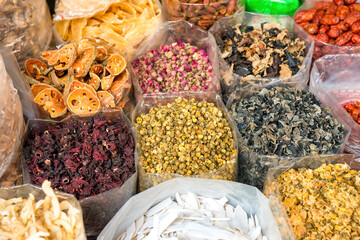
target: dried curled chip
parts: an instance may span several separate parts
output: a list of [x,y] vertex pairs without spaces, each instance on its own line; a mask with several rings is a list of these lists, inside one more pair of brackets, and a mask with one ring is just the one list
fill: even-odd
[[62,86],[62,87],[69,83],[70,81],[70,77],[69,75],[65,75],[59,78],[56,73],[56,70],[52,70],[49,74],[50,78],[55,86]]
[[96,50],[94,46],[88,48],[83,51],[78,59],[76,59],[75,63],[72,65],[71,70],[73,70],[75,77],[82,77],[86,76],[90,69],[92,64],[95,59],[96,55]]
[[49,113],[51,118],[56,118],[64,115],[67,111],[67,107],[66,107],[64,99],[62,95],[57,89],[53,88],[45,88],[36,94],[34,100],[38,105],[42,106],[43,109]]
[[54,56],[54,54],[59,50],[50,50],[48,51],[44,51],[40,53],[40,58],[44,61],[48,62],[50,59],[50,58]]
[[106,90],[105,91],[110,89],[110,87],[111,87],[115,77],[114,75],[105,75],[101,80],[101,86],[102,90]]
[[120,74],[125,70],[126,66],[126,61],[124,57],[119,54],[112,54],[108,59],[107,61],[106,68],[110,73],[112,75],[116,76]]
[[75,61],[77,56],[76,49],[75,45],[72,43],[66,45],[61,48],[49,59],[48,64],[48,65],[53,66],[57,70],[66,70],[70,68],[73,65]]
[[90,72],[90,79],[88,80],[88,84],[93,88],[95,89],[93,90],[99,90],[97,89],[101,86],[100,85],[101,80],[99,76],[95,74]]
[[47,88],[54,89],[56,89],[47,84],[41,83],[37,83],[39,84],[34,84],[31,86],[31,90],[34,97],[42,90]]
[[121,74],[122,75],[117,76],[115,80],[112,84],[109,90],[109,91],[115,98],[116,103],[118,103],[123,97],[126,92],[131,88],[131,84],[129,82],[128,84],[129,73],[127,69]]
[[43,74],[47,69],[47,64],[41,61],[41,60],[30,58],[25,61],[25,69],[28,75],[35,79],[38,79],[42,73]]
[[99,91],[98,90],[97,95],[101,103],[102,109],[107,109],[116,107],[115,106],[115,99],[113,95],[107,91]]
[[65,97],[71,92],[76,89],[80,88],[84,88],[89,90],[90,91],[95,95],[96,95],[96,92],[94,88],[93,88],[89,85],[85,83],[81,82],[77,80],[72,80],[70,84],[66,85],[65,89],[64,90],[64,95]]
[[101,62],[105,59],[107,55],[107,51],[106,48],[105,48],[101,46],[100,46],[96,48],[96,60],[100,62]]
[[79,88],[72,91],[67,98],[67,104],[68,108],[71,112],[80,116],[90,116],[96,113],[100,110],[101,105],[100,101],[96,95],[95,93],[95,95],[89,90],[85,88]]

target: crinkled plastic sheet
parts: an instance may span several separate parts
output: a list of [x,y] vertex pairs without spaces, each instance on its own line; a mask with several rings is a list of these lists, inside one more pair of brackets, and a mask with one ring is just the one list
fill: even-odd
[[[241,137],[238,129],[236,128],[238,138],[239,150],[238,156],[239,168],[239,181],[248,184],[255,186],[262,190],[263,188],[267,172],[270,168],[289,164],[298,160],[296,157],[285,157],[274,155],[263,155],[255,152],[247,146],[246,141]],[[293,87],[297,89],[308,89],[308,86],[301,82],[289,83],[284,83],[280,81],[273,83],[260,85],[250,85],[232,93],[226,106],[229,110],[232,104],[241,100],[242,99],[250,97],[255,92],[263,88],[278,87]],[[343,142],[339,149],[338,153],[343,153],[345,147],[348,141],[351,131],[351,129],[347,122],[343,120],[341,116],[338,113],[340,107],[334,107],[335,104],[331,96],[327,96],[324,100],[323,98],[321,107],[331,107],[333,111],[333,115],[344,127],[346,134],[344,135]]]
[[354,121],[350,115],[343,107],[343,105],[355,101],[360,101],[360,79],[359,75],[360,63],[360,54],[341,54],[339,55],[327,55],[315,61],[312,69],[310,83],[310,91],[314,93],[320,100],[324,102],[331,98],[335,103],[330,105],[334,112],[350,126],[351,130],[351,134],[348,142],[344,150],[353,153],[360,154],[360,125]]
[[267,175],[266,180],[264,194],[269,198],[271,211],[273,213],[280,230],[282,239],[285,240],[296,240],[294,233],[285,208],[282,203],[281,195],[277,186],[276,182],[276,178],[283,173],[291,169],[307,168],[311,169],[315,169],[319,167],[323,164],[330,164],[345,163],[349,165],[351,169],[359,171],[360,169],[360,155],[341,154],[339,155],[325,155],[311,156],[299,158],[294,162],[290,164],[281,166],[274,168],[270,169]]
[[24,125],[23,114],[21,105],[19,97],[17,93],[13,86],[12,80],[7,73],[3,59],[0,55],[0,122],[0,178],[5,172],[13,161],[18,155],[19,148],[22,136],[24,129]]
[[234,182],[219,180],[202,179],[192,178],[178,178],[160,184],[131,198],[120,210],[99,235],[98,240],[117,240],[129,225],[133,223],[136,219],[142,215],[150,208],[161,201],[169,197],[174,197],[176,193],[184,194],[192,192],[200,196],[220,199],[225,196],[229,199],[228,203],[234,206],[239,205],[249,214],[256,214],[259,218],[262,229],[262,233],[267,236],[269,240],[277,240],[281,239],[279,230],[269,207],[269,201],[258,189],[244,184]]
[[[184,20],[167,22],[157,28],[154,33],[145,40],[139,47],[129,64],[133,82],[136,100],[139,101],[144,94],[141,88],[138,77],[134,72],[132,65],[133,62],[139,57],[154,49],[159,49],[161,45],[168,45],[175,42],[181,41],[185,43],[189,43],[194,46],[205,51],[213,68],[213,77],[212,84],[206,92],[215,91],[220,92],[219,73],[219,67],[216,42],[214,38],[211,34],[195,25],[189,23]],[[165,95],[169,93],[150,93],[146,95]],[[181,93],[192,92],[190,91],[179,91]]]
[[[45,198],[46,196],[41,187],[29,184],[22,185],[8,188],[0,188],[0,198],[7,199],[17,198],[20,197],[25,198],[29,198],[30,192],[34,196],[36,201],[38,201]],[[55,192],[60,203],[62,201],[67,201],[75,208],[79,211],[78,216],[79,221],[76,226],[76,236],[75,240],[86,240],[85,231],[82,215],[82,210],[78,200],[73,196],[68,194],[55,191]]]
[[[222,76],[221,83],[222,93],[225,101],[228,99],[231,93],[249,84],[264,84],[278,82],[279,80],[283,82],[297,82],[306,84],[308,81],[314,47],[314,43],[312,39],[305,40],[306,49],[305,50],[305,58],[296,75],[288,78],[257,78],[245,79],[236,74],[231,71],[230,66],[221,56],[220,49],[217,47],[218,56],[220,64],[220,75]],[[294,38],[298,37],[303,40],[306,32],[302,29],[295,30],[297,24],[288,16],[278,16],[259,14],[246,12],[244,13],[239,13],[232,16],[223,18],[216,22],[209,31],[214,35],[215,39],[220,38],[227,27],[232,27],[241,24],[245,26],[252,26],[255,28],[261,29],[261,23],[268,22],[266,23],[278,22],[283,28],[287,28],[290,34],[288,34]]]
[[0,42],[14,53],[19,62],[22,63],[29,57],[38,57],[39,53],[47,48],[52,38],[52,23],[50,14],[46,0],[2,0],[0,3]]
[[[129,199],[136,193],[137,179],[137,172],[138,156],[135,145],[135,166],[136,172],[128,179],[124,183],[121,187],[118,187],[97,195],[89,197],[79,200],[81,206],[83,210],[85,227],[87,236],[94,236],[99,234],[104,227],[112,218],[116,213],[125,203]],[[116,111],[108,111],[97,113],[105,115],[109,119],[121,119],[125,120],[127,127],[132,131],[135,143],[137,139],[136,131],[127,117],[120,109]],[[28,134],[33,129],[44,130],[47,126],[58,123],[57,121],[34,119],[36,120],[29,120],[27,133],[25,135],[24,144]],[[24,183],[32,183],[30,177],[29,170],[23,155],[22,157],[22,164],[24,179]],[[67,121],[71,119],[84,119],[77,116],[73,115],[60,122]]]
[[[229,125],[232,130],[232,134],[234,138],[234,146],[235,154],[230,159],[226,165],[221,167],[216,170],[198,175],[193,175],[189,177],[196,178],[219,179],[237,181],[238,169],[237,156],[238,142],[236,136],[236,127],[219,96],[214,93],[203,94],[195,93],[186,94],[182,93],[177,94],[169,94],[165,96],[151,96],[143,97],[136,107],[131,118],[135,126],[136,124],[136,118],[142,114],[147,114],[152,107],[157,107],[162,106],[175,101],[179,97],[190,99],[194,98],[197,101],[205,101],[214,103],[216,107],[222,111],[229,124]],[[168,173],[160,174],[147,173],[142,169],[140,139],[138,138],[137,146],[139,158],[139,190],[143,191],[169,179],[176,178],[187,178],[188,176],[177,174]]]

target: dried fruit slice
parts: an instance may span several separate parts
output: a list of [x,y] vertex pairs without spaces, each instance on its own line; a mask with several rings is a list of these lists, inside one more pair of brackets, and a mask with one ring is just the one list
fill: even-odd
[[67,111],[67,107],[66,107],[64,99],[62,95],[57,89],[51,88],[46,88],[37,93],[34,99],[35,102],[42,107],[45,111],[49,112],[51,118],[56,118],[64,115]]
[[115,106],[115,100],[114,96],[107,91],[100,91],[96,93],[101,103],[102,109],[107,109],[116,107]]
[[103,75],[104,71],[104,66],[100,64],[95,64],[97,65],[93,65],[90,69],[90,73],[93,73],[99,76],[99,77]]
[[55,66],[53,67],[57,70],[64,70],[68,69],[73,65],[75,61],[77,56],[76,52],[76,48],[74,44],[72,43],[71,43],[66,45],[61,48],[49,59],[48,64],[51,66]]
[[30,58],[25,61],[25,69],[28,75],[35,79],[39,78],[41,74],[43,74],[47,69],[47,64],[38,59]]
[[125,70],[126,66],[126,61],[124,57],[119,54],[112,54],[108,59],[107,61],[106,68],[110,73],[112,75],[116,76],[120,74]]
[[127,69],[121,74],[122,75],[117,76],[115,80],[112,84],[109,90],[109,91],[115,98],[116,103],[118,103],[123,97],[127,90],[128,90],[131,88],[131,84],[127,82],[129,77],[129,73]]
[[76,89],[80,88],[84,88],[89,90],[90,91],[95,95],[96,95],[96,92],[94,88],[93,88],[89,85],[85,83],[83,83],[77,80],[72,80],[70,84],[67,84],[64,90],[64,95],[65,97],[71,92]]
[[85,50],[93,47],[92,43],[88,40],[90,39],[84,39],[80,40],[78,44],[77,51],[78,56],[80,56],[83,51]]
[[64,87],[65,85],[69,83],[70,79],[70,76],[68,75],[64,75],[63,77],[59,78],[57,75],[55,70],[52,70],[49,75],[51,80],[52,80],[53,84],[57,87],[58,86]]
[[96,60],[100,62],[101,62],[105,59],[107,55],[107,51],[106,48],[105,48],[101,46],[100,46],[96,48]]
[[88,84],[93,88],[95,89],[93,90],[99,90],[97,89],[101,86],[100,85],[101,80],[99,76],[95,74],[90,72],[90,79],[88,80]]
[[68,108],[71,112],[80,116],[90,116],[98,112],[99,111],[101,106],[100,101],[96,95],[95,95],[89,90],[85,88],[78,88],[71,92],[67,98],[67,101],[66,101]]
[[52,56],[53,57],[56,53],[56,52],[60,50],[48,50],[50,51],[45,51],[40,53],[40,56],[41,60],[48,62]]
[[101,80],[101,86],[102,90],[109,90],[110,86],[111,87],[115,77],[114,75],[106,75],[108,76],[104,76]]
[[50,89],[56,89],[51,86],[47,84],[39,83],[37,84],[35,84],[31,86],[31,90],[34,97],[38,94],[41,90],[49,88]]
[[72,66],[71,69],[74,73],[75,77],[82,77],[86,76],[90,69],[92,64],[95,59],[95,57],[96,51],[94,46],[90,47],[92,48],[88,48],[84,50],[80,56],[75,62]]

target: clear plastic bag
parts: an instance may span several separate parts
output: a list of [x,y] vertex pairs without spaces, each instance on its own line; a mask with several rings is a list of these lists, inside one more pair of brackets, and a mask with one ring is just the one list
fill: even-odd
[[125,231],[127,227],[150,208],[161,201],[169,197],[173,197],[176,193],[183,194],[192,192],[200,196],[220,199],[225,196],[229,199],[229,204],[234,206],[239,205],[249,214],[256,214],[259,218],[263,233],[270,240],[277,240],[281,239],[279,230],[276,224],[268,204],[268,200],[258,189],[244,184],[228,181],[204,179],[186,178],[179,178],[165,182],[135,196],[130,199],[120,210],[99,235],[98,240],[117,240],[120,235]]
[[9,47],[16,57],[19,62],[22,63],[29,57],[38,57],[40,52],[47,48],[52,38],[52,23],[50,14],[46,0],[35,0],[37,1],[25,0],[18,1],[10,0],[2,0],[0,3],[0,43],[5,46]]
[[[22,185],[8,188],[0,188],[0,198],[7,199],[17,198],[21,197],[26,199],[29,198],[29,194],[33,194],[36,201],[38,201],[45,198],[46,196],[41,187],[36,186],[29,184]],[[71,205],[79,211],[76,221],[77,221],[76,230],[76,240],[86,240],[85,231],[82,215],[82,210],[78,200],[73,196],[65,193],[61,193],[56,191],[55,193],[59,201],[60,202],[64,201],[68,201]]]
[[[138,50],[132,59],[131,63],[129,63],[135,92],[136,99],[138,102],[144,94],[139,82],[139,80],[134,71],[132,64],[137,58],[145,54],[150,50],[157,49],[162,45],[168,45],[175,42],[181,41],[185,43],[189,43],[194,46],[205,51],[213,68],[213,76],[212,85],[205,91],[216,91],[220,92],[219,73],[219,68],[217,50],[215,39],[211,34],[204,30],[183,20],[179,21],[167,22],[161,26],[139,46]],[[165,95],[169,93],[153,93],[147,95]]]
[[[266,175],[267,172],[270,168],[288,164],[296,161],[296,157],[283,157],[275,155],[263,155],[255,152],[248,147],[245,140],[242,139],[237,128],[236,129],[238,135],[239,151],[239,181],[255,186],[262,190]],[[227,104],[227,108],[230,109],[231,105],[235,102],[250,96],[260,89],[277,86],[282,87],[286,86],[293,87],[297,89],[307,89],[308,87],[301,82],[289,83],[284,83],[280,82],[261,85],[250,85],[235,92],[231,95]],[[343,142],[339,149],[338,153],[343,153],[345,146],[347,143],[351,130],[349,126],[337,113],[334,109],[333,113],[334,117],[344,126],[346,133],[343,139]],[[329,107],[333,105],[331,97],[327,97],[325,102],[323,99],[321,107]]]
[[20,100],[16,90],[13,86],[12,80],[8,74],[3,59],[0,55],[0,81],[1,85],[0,92],[0,156],[0,179],[5,172],[18,155],[20,145],[22,136],[24,131],[24,124],[22,108]]
[[[137,116],[140,116],[142,114],[147,114],[152,107],[157,107],[165,105],[168,103],[175,101],[176,98],[181,97],[187,99],[191,99],[193,98],[198,101],[205,101],[214,103],[216,107],[220,109],[223,113],[229,124],[233,134],[234,138],[234,146],[235,152],[227,164],[214,171],[201,174],[197,175],[192,175],[191,177],[199,178],[216,179],[221,179],[226,180],[237,181],[237,177],[238,173],[237,155],[238,143],[236,137],[236,127],[230,117],[222,101],[220,96],[213,93],[201,94],[191,93],[193,94],[183,94],[179,93],[165,96],[151,96],[143,97],[136,107],[133,113],[132,118],[133,123],[135,124]],[[181,178],[188,177],[178,174],[173,174],[169,173],[159,174],[146,173],[142,168],[142,164],[140,159],[138,171],[139,177],[139,188],[141,192],[156,185],[160,183],[168,180],[174,178]],[[137,142],[138,155],[141,156],[140,146],[140,142]]]
[[282,239],[285,240],[294,240],[298,239],[295,236],[288,218],[287,212],[282,203],[281,196],[278,188],[275,181],[278,176],[290,169],[294,169],[305,168],[315,169],[319,167],[323,164],[330,164],[345,163],[349,165],[351,169],[359,171],[360,169],[360,157],[356,155],[344,154],[338,155],[327,155],[311,156],[307,157],[299,158],[291,164],[285,165],[270,169],[267,175],[266,180],[264,194],[269,198],[271,211],[274,215],[276,222],[279,227]]
[[[314,43],[312,39],[308,40],[305,40],[306,49],[305,50],[305,58],[297,74],[288,78],[259,78],[245,79],[232,72],[229,65],[221,56],[220,50],[217,46],[217,51],[219,56],[220,68],[220,76],[222,76],[221,83],[222,93],[225,100],[229,98],[230,94],[240,88],[250,84],[265,84],[279,81],[286,82],[298,82],[306,84],[308,81],[314,47]],[[295,28],[297,24],[288,16],[278,16],[259,14],[244,12],[246,13],[241,13],[228,17],[226,17],[216,22],[209,31],[213,34],[216,40],[228,26],[231,27],[241,24],[245,26],[253,26],[254,28],[261,29],[261,24],[265,22],[269,23],[276,22],[280,24],[283,28],[287,28],[290,34],[294,38],[299,37],[300,39],[304,39],[303,35],[307,34],[304,30],[300,29],[295,33]]]
[[[127,200],[136,193],[137,175],[137,170],[132,176],[125,181],[121,187],[117,187],[97,195],[88,197],[80,200],[79,201],[83,211],[85,227],[87,236],[93,236],[98,234]],[[121,110],[119,111],[110,111],[99,113],[104,115],[109,119],[123,119],[126,123],[128,128],[133,134],[135,142],[136,140],[136,131],[129,120]],[[46,126],[57,123],[56,121],[44,120],[33,120],[29,120],[27,133],[25,135],[25,140],[28,134],[32,129],[36,129],[40,131],[46,128]],[[24,183],[31,183],[31,181],[28,167],[24,158],[22,155],[22,164],[24,180]],[[70,119],[81,119],[81,118],[73,115],[61,121],[66,121]],[[135,151],[135,169],[137,169],[138,159],[137,151]]]
[[314,93],[321,101],[325,102],[331,99],[333,103],[329,105],[338,116],[338,117],[343,119],[351,128],[351,134],[347,144],[345,147],[345,151],[353,153],[360,154],[360,125],[352,119],[352,118],[343,107],[346,104],[360,100],[360,84],[359,80],[360,58],[360,54],[340,54],[338,55],[327,55],[314,62],[310,80],[310,91]]
[[[296,24],[296,31],[306,32],[305,33],[305,35],[300,35],[299,37],[303,40],[309,41],[312,40],[315,42],[313,57],[314,61],[321,57],[325,55],[332,54],[343,54],[360,53],[360,47],[345,46],[339,46],[331,44],[326,43],[318,40],[305,31],[303,29],[300,25]],[[295,14],[303,10],[308,10],[312,8],[317,0],[306,0],[296,12]],[[321,1],[329,2],[333,2],[333,0],[323,0]],[[358,4],[360,1],[358,0],[357,0]]]

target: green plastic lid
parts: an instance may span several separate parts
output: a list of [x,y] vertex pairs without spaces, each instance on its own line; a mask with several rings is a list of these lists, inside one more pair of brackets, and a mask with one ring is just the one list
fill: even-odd
[[246,11],[266,14],[279,15],[288,15],[292,16],[300,6],[302,1],[298,0],[247,0],[246,3]]

